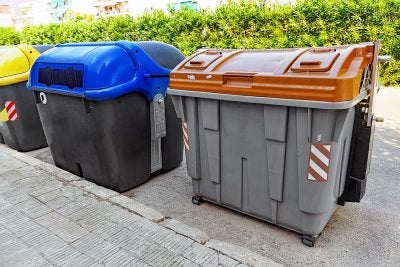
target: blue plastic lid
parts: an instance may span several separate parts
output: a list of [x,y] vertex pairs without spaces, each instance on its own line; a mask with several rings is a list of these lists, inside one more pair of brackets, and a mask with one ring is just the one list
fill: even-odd
[[[36,61],[32,67],[28,84],[30,90],[42,91],[63,94],[82,97],[91,100],[108,100],[134,92],[140,92],[150,101],[158,94],[165,95],[169,82],[169,74],[171,69],[164,67],[159,64],[137,43],[125,41],[117,42],[93,43],[62,44],[58,45],[42,54]],[[161,46],[168,46],[165,52],[171,51],[171,46],[161,43],[155,43]],[[164,57],[168,57],[167,53]]]

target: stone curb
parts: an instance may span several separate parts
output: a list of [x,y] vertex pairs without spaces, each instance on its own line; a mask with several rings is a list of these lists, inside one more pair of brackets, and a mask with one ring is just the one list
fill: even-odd
[[269,266],[274,267],[283,266],[270,259],[262,256],[247,249],[236,245],[225,242],[219,240],[211,239],[204,245],[219,252],[240,262],[246,264],[250,266],[259,267]]
[[[70,181],[70,185],[81,188],[85,191],[89,192],[100,198],[105,199],[103,200],[108,200],[113,197],[119,195],[119,193],[114,191],[97,185],[91,182],[81,179],[83,180]],[[62,177],[58,176],[58,178],[62,179]]]
[[177,233],[187,237],[201,244],[204,244],[211,239],[209,237],[207,234],[200,230],[187,225],[178,221],[174,219],[168,219],[164,221],[159,224]]
[[218,240],[210,239],[207,234],[196,228],[189,226],[174,219],[167,219],[159,212],[132,199],[112,190],[104,188],[75,175],[50,164],[41,161],[33,157],[19,152],[0,144],[2,151],[19,160],[36,168],[39,168],[53,175],[60,181],[72,186],[80,188],[84,191],[92,194],[113,204],[130,211],[140,216],[158,224],[175,232],[191,239],[198,243],[203,244],[207,247],[249,266],[259,267],[264,266],[283,266],[270,259],[262,256],[247,249],[239,246]]
[[[36,166],[41,164],[42,162],[41,160],[37,159],[21,153],[17,152],[18,154],[22,154],[24,156],[19,157],[19,160],[32,166]],[[16,156],[16,154],[13,155]]]
[[113,197],[109,199],[109,201],[122,207],[132,212],[150,220],[157,223],[163,221],[165,217],[159,212],[136,201],[128,197],[118,194],[118,195]]
[[35,158],[28,155],[26,155],[10,148],[4,145],[2,145],[2,148],[7,151],[4,151],[8,154],[14,157],[23,162],[32,166],[36,166],[42,164],[40,163],[44,163],[40,160]]

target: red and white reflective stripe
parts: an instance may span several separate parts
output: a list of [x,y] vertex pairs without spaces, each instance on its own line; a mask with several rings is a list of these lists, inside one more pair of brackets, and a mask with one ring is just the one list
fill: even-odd
[[330,158],[331,154],[331,144],[321,144],[311,144],[310,157],[308,172],[308,180],[319,182],[327,182],[328,178]]
[[185,149],[189,151],[190,150],[189,143],[189,134],[188,127],[186,122],[182,121],[183,137]]
[[12,121],[14,121],[19,118],[18,117],[14,101],[7,101],[6,103],[5,101],[5,106],[8,116],[9,120]]

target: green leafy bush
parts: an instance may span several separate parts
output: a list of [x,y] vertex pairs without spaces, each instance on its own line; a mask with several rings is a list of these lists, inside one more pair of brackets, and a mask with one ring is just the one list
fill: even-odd
[[390,63],[385,64],[381,70],[382,83],[386,85],[400,85],[400,1],[396,0],[299,0],[295,3],[283,5],[269,4],[265,1],[252,2],[244,1],[222,5],[214,10],[202,10],[198,12],[188,9],[164,11],[159,10],[147,11],[135,18],[128,16],[106,17],[97,19],[92,16],[73,14],[68,14],[66,21],[60,24],[54,24],[25,27],[20,34],[9,28],[0,28],[0,44],[26,43],[31,44],[53,44],[65,42],[105,41],[122,40],[157,40],[166,42],[176,46],[186,55],[192,54],[197,46],[201,45],[220,48],[278,48],[333,45],[373,41],[378,39],[382,40],[381,54],[390,54],[393,59]]
[[13,29],[14,28],[8,27],[0,27],[0,45],[12,45],[19,44],[21,40],[20,35],[21,34]]

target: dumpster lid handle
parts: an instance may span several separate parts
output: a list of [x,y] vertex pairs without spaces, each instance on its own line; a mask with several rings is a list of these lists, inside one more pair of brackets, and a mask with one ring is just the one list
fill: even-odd
[[303,60],[305,61],[301,61],[300,64],[302,66],[307,65],[305,66],[317,65],[321,65],[322,62],[318,60]]
[[223,73],[223,76],[236,76],[247,77],[251,77],[257,74],[256,72],[227,72]]

